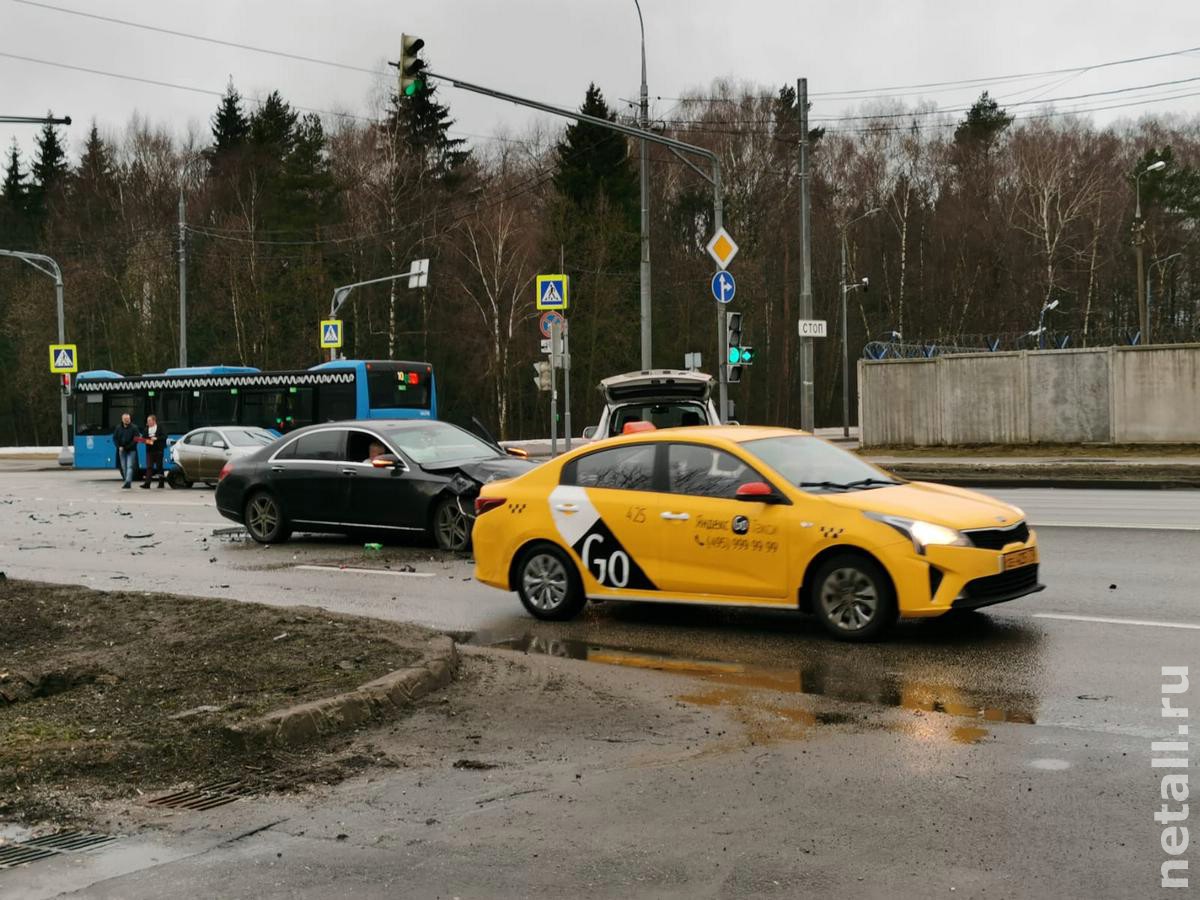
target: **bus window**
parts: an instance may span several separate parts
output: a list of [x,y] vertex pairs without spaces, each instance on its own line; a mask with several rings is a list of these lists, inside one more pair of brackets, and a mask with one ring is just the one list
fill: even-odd
[[105,433],[111,433],[121,422],[123,414],[128,413],[135,424],[142,425],[142,415],[143,399],[142,395],[133,393],[110,393],[106,397]]
[[356,419],[356,388],[354,383],[348,384],[327,384],[318,386],[318,405],[317,412],[321,421],[330,421]]
[[277,421],[286,415],[286,389],[261,391],[244,391],[240,394],[241,400],[238,419],[239,424],[264,428],[278,428]]
[[104,396],[99,393],[76,393],[75,416],[75,423],[76,433],[80,435],[99,435],[107,433],[105,429],[103,417],[103,406]]
[[314,407],[315,393],[313,387],[291,387],[287,395],[287,399],[282,416],[278,417],[279,421],[272,426],[281,433],[315,423]]
[[367,377],[369,405],[373,409],[429,409],[429,387],[430,377],[427,372],[413,369],[396,371],[380,370],[368,370]]
[[159,425],[169,434],[182,434],[190,430],[186,408],[186,392],[179,390],[161,390],[155,392],[148,400],[149,409],[157,416]]
[[192,405],[193,415],[193,427],[231,424],[234,420],[234,412],[236,396],[228,387],[193,391]]

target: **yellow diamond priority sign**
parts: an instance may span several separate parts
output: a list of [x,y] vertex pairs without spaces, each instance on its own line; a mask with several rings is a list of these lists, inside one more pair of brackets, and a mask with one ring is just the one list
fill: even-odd
[[77,349],[75,344],[50,344],[49,349],[50,372],[58,374],[73,373],[78,371]]
[[714,235],[708,244],[706,249],[721,269],[726,269],[739,250],[738,245],[722,226]]

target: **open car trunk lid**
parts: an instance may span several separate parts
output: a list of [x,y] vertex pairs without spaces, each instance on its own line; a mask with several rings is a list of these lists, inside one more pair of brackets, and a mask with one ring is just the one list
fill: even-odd
[[638,400],[666,401],[691,400],[707,403],[712,391],[713,377],[705,373],[682,370],[665,370],[647,370],[612,376],[601,381],[600,388],[608,404]]

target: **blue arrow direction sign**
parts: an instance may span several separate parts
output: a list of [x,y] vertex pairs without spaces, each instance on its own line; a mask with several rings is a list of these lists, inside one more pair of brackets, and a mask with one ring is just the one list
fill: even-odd
[[736,292],[736,283],[733,275],[727,271],[723,270],[714,274],[711,283],[712,294],[718,302],[727,304],[733,300]]

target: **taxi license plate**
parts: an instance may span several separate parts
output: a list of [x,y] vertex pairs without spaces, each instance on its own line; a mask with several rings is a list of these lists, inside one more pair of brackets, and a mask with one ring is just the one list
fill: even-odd
[[1038,556],[1036,546],[1024,549],[1010,552],[1003,555],[1001,562],[1001,571],[1009,571],[1018,568],[1034,564],[1038,562]]

